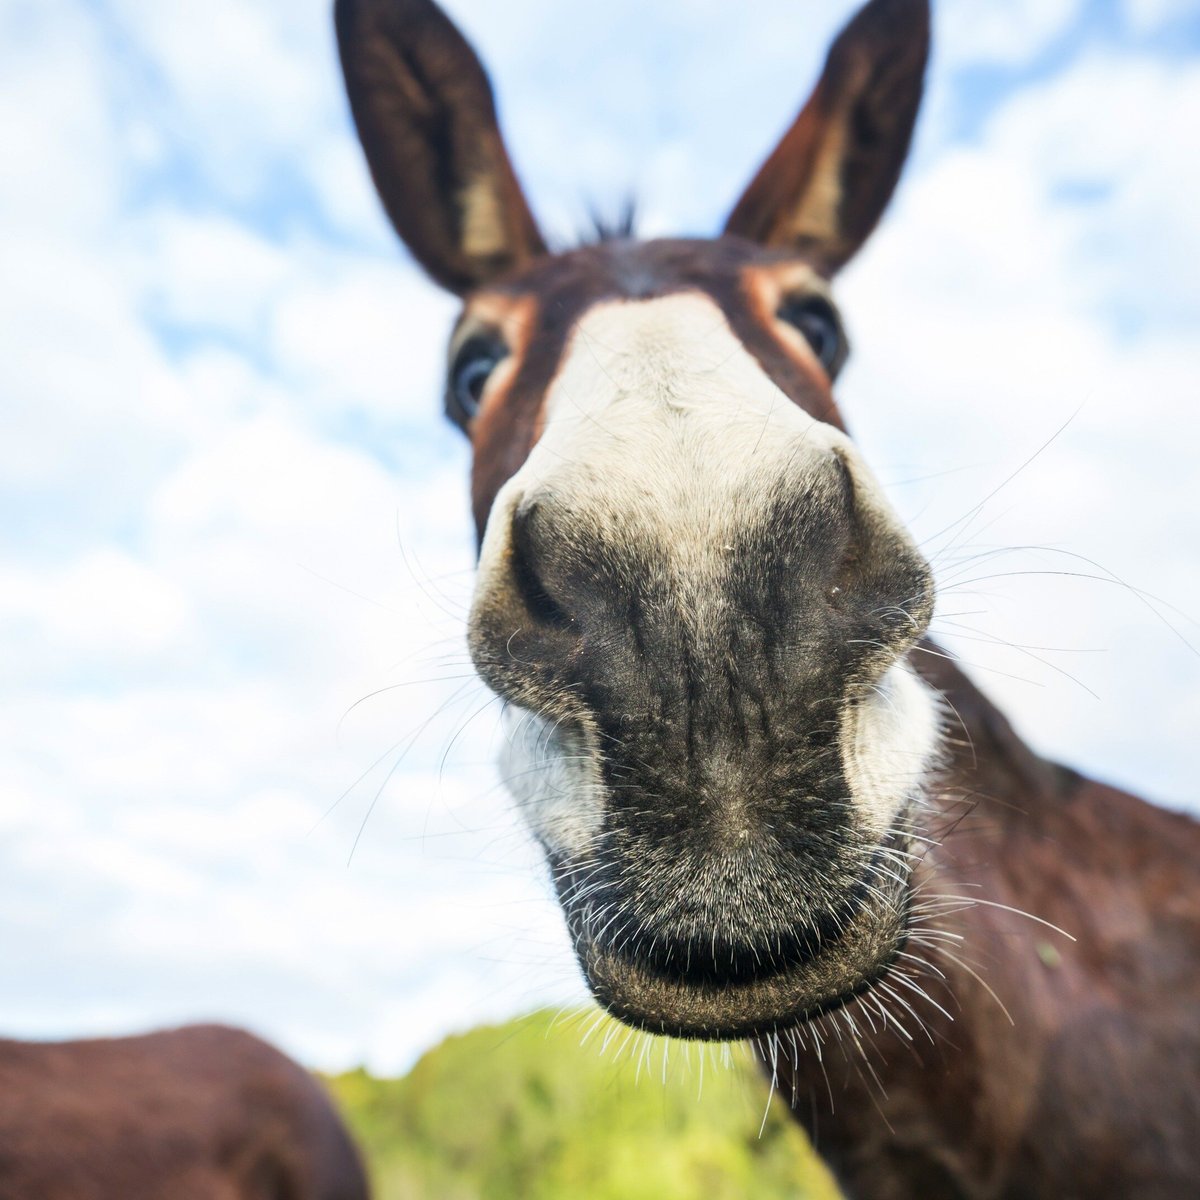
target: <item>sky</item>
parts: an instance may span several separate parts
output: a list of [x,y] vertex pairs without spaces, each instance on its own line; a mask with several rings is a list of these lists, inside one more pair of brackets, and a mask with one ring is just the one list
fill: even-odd
[[[473,559],[465,444],[439,417],[444,342],[456,305],[421,277],[383,219],[348,119],[325,0],[0,0],[0,405],[0,1030],[28,1038],[108,1034],[201,1018],[244,1023],[314,1065],[400,1071],[444,1032],[584,995],[541,864],[508,807],[493,768],[499,707],[472,677],[462,641]],[[1183,0],[943,0],[914,156],[885,223],[838,283],[854,353],[837,391],[852,432],[939,573],[937,633],[1040,751],[1174,807],[1197,809],[1200,713],[1200,270],[1200,5]],[[811,87],[830,37],[854,8],[843,0],[611,0],[603,5],[455,0],[447,5],[489,64],[510,149],[542,225],[560,245],[635,194],[644,234],[712,233]]]

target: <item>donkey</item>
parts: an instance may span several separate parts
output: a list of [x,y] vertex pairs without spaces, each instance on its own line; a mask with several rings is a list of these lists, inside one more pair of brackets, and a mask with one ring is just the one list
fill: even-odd
[[507,782],[545,856],[584,977],[602,1007],[638,1029],[689,1039],[750,1039],[849,1195],[877,1200],[1196,1196],[1200,1179],[1200,825],[1037,757],[967,677],[925,638],[935,599],[932,571],[848,436],[831,391],[847,346],[829,283],[874,228],[897,183],[917,114],[930,38],[927,0],[870,0],[835,40],[814,92],[712,240],[608,238],[559,253],[547,249],[501,141],[488,76],[460,33],[430,0],[336,0],[336,27],[351,109],[380,198],[399,235],[432,279],[464,301],[450,341],[445,407],[473,444],[472,500],[480,551],[467,639],[478,674],[505,702]]
[[0,1200],[367,1200],[369,1192],[357,1150],[325,1092],[305,1070],[275,1049],[245,1032],[218,1026],[193,1026],[136,1037],[52,1043],[0,1041]]

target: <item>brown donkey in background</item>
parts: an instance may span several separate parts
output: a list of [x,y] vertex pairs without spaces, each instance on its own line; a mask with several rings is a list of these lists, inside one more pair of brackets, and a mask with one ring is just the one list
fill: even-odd
[[306,1071],[272,1047],[242,1031],[216,1026],[194,1026],[136,1037],[52,1043],[0,1041],[0,1200],[368,1200],[366,1178],[355,1147],[324,1090]]
[[607,240],[559,254],[547,251],[501,142],[487,76],[461,35],[430,0],[337,0],[337,29],[351,107],[381,199],[401,236],[433,279],[464,299],[451,342],[445,404],[474,445],[473,500],[481,551],[468,639],[479,674],[506,702],[508,783],[545,852],[583,973],[601,1005],[650,1032],[705,1039],[750,1038],[849,1193],[870,1200],[988,1197],[1190,1197],[1200,1193],[1200,825],[1038,758],[953,662],[919,650],[935,600],[932,572],[846,433],[831,390],[846,347],[828,283],[875,226],[898,179],[916,117],[929,42],[926,0],[872,0],[837,39],[813,95],[713,240]]

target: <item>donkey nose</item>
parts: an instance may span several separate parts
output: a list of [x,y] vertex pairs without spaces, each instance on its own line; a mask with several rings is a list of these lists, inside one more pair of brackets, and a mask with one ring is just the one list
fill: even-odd
[[925,629],[933,595],[928,568],[880,496],[858,479],[850,456],[829,451],[797,472],[778,472],[751,492],[691,495],[688,487],[654,498],[649,488],[626,489],[620,506],[603,486],[574,490],[534,484],[492,515],[470,627],[471,649],[483,678],[505,697],[543,712],[601,708],[627,710],[633,695],[649,687],[673,708],[689,688],[727,697],[742,686],[787,690],[815,676],[872,678],[871,655],[888,665]]
[[579,567],[572,567],[571,551],[585,541],[575,522],[543,497],[501,493],[487,525],[468,628],[469,649],[477,671],[489,686],[505,699],[548,714],[561,707],[555,698],[567,698],[573,685],[583,625],[579,615],[591,590],[593,602],[601,590],[597,581],[587,579]]
[[576,611],[585,606],[588,585],[597,581],[585,579],[578,563],[573,569],[569,559],[573,523],[568,514],[562,514],[557,520],[551,506],[536,499],[530,499],[515,506],[511,519],[509,559],[511,582],[515,597],[535,629],[545,632],[579,631]]

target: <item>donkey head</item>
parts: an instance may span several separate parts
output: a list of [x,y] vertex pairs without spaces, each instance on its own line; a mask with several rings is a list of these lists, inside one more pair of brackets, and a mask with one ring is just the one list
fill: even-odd
[[903,947],[911,890],[907,830],[937,743],[936,703],[905,660],[932,612],[931,573],[845,432],[830,390],[847,348],[828,282],[871,232],[897,183],[918,108],[929,41],[927,0],[872,0],[837,38],[813,95],[712,240],[609,240],[559,253],[547,250],[500,139],[488,78],[470,47],[432,0],[337,0],[337,33],[352,110],[375,182],[394,227],[432,278],[464,299],[450,344],[445,407],[474,445],[473,504],[481,551],[468,637],[477,672],[506,702],[508,783],[546,854],[582,969],[597,999],[619,1018],[652,1031],[710,1039],[770,1032],[835,1006],[879,978]]

